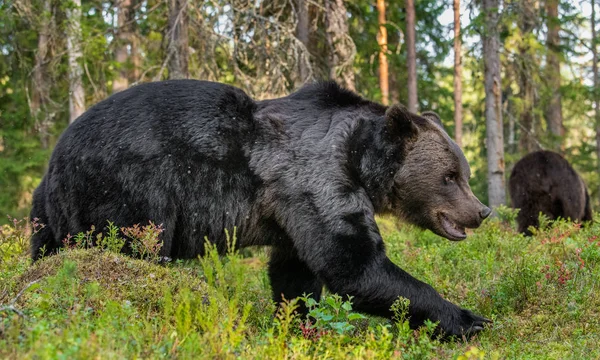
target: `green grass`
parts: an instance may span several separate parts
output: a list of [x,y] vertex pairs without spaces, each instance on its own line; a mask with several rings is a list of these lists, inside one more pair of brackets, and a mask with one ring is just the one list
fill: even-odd
[[[488,221],[464,242],[451,242],[424,231],[382,217],[379,221],[392,260],[418,278],[431,284],[446,298],[493,320],[493,326],[470,341],[443,343],[429,337],[436,324],[428,324],[416,332],[408,329],[403,310],[406,304],[399,300],[395,307],[398,317],[393,321],[353,313],[349,299],[329,294],[319,304],[309,303],[317,324],[304,324],[293,316],[294,303],[287,304],[275,317],[265,265],[268,253],[264,250],[255,249],[220,257],[211,248],[203,259],[159,265],[157,259],[147,256],[145,261],[112,252],[122,244],[108,233],[105,249],[87,249],[83,240],[79,245],[31,265],[27,253],[28,237],[21,223],[3,227],[0,233],[0,358],[80,359],[97,358],[214,358],[299,359],[394,358],[403,359],[446,358],[465,359],[500,358],[537,359],[541,358],[564,359],[600,358],[600,236],[600,223],[581,229],[572,224],[560,222],[530,238],[516,234],[511,225],[498,221]],[[506,212],[504,217],[510,223],[514,217]]]

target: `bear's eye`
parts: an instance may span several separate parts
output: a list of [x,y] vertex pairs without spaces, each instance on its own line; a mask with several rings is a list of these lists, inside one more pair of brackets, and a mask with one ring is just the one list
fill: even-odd
[[447,175],[446,175],[444,179],[444,183],[447,185],[452,184],[455,182],[455,175],[451,174]]

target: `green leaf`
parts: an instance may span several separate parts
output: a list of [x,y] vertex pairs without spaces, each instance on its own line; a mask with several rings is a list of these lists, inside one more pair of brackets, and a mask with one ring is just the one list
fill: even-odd
[[367,317],[359,313],[351,313],[349,314],[348,315],[348,319],[351,320],[365,319]]

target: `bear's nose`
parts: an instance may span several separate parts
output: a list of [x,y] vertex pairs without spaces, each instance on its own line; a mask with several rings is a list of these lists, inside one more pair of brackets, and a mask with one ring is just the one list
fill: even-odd
[[480,216],[482,219],[486,219],[491,213],[491,209],[487,207],[484,207],[480,212]]

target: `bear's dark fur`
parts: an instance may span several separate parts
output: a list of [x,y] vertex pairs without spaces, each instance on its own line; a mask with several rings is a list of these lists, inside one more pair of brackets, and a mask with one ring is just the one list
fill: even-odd
[[239,246],[266,245],[273,247],[268,270],[276,302],[310,293],[318,300],[323,284],[335,293],[352,295],[356,310],[391,317],[390,305],[400,296],[410,299],[410,325],[420,326],[426,318],[440,322],[440,328],[448,335],[468,334],[481,330],[486,320],[445,300],[430,286],[410,276],[388,259],[374,217],[375,213],[392,213],[455,241],[465,238],[465,227],[477,228],[490,211],[475,198],[468,185],[470,170],[462,152],[437,125],[396,105],[388,108],[369,101],[330,82],[310,85],[287,97],[256,102],[239,89],[222,84],[189,80],[146,83],[116,94],[89,109],[64,132],[53,153],[47,173],[34,195],[33,217],[48,225],[32,239],[32,259],[57,250],[66,235],[88,230],[92,225],[103,226],[110,220],[121,227],[151,221],[164,226],[162,255],[177,258],[193,258],[203,254],[205,236],[222,251],[226,249],[224,230],[238,226],[240,237]]
[[560,217],[565,219],[569,218],[574,221],[592,221],[592,214],[589,195],[584,182],[568,162],[560,154],[549,151],[537,151],[527,155],[516,163],[511,173],[509,181],[509,190],[513,208],[520,209],[517,219],[518,225],[518,231],[527,235],[532,235],[528,228],[532,226],[537,228],[539,224],[539,212],[545,214],[549,219],[553,220]]

